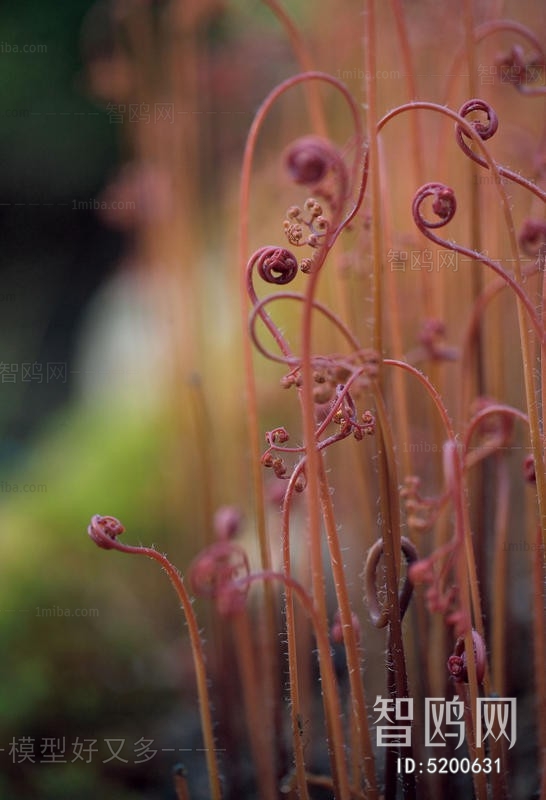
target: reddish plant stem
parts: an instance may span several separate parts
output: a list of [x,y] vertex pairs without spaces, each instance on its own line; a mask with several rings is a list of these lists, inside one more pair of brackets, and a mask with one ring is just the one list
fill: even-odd
[[537,741],[539,768],[541,776],[540,800],[546,800],[546,660],[546,621],[544,587],[546,556],[546,549],[542,540],[540,528],[536,529],[536,539],[537,551],[534,555],[532,566],[533,574],[533,632],[534,654],[534,672],[536,687],[536,707],[538,732]]
[[[309,72],[314,70],[313,60],[305,40],[296,24],[278,0],[263,0],[264,4],[270,8],[285,30],[290,41],[295,56],[302,72]],[[324,111],[321,103],[317,85],[313,82],[308,86],[307,99],[309,114],[313,128],[319,135],[326,137],[327,132]]]
[[[400,46],[408,92],[410,101],[416,101],[418,97],[417,84],[415,78],[411,48],[403,5],[401,0],[391,0]],[[423,149],[421,145],[422,139],[422,128],[418,115],[411,115],[410,125],[411,129],[411,152],[415,181],[415,185],[420,185],[424,178],[424,164]],[[424,316],[431,319],[439,316],[440,310],[440,301],[437,283],[429,281],[431,276],[422,271],[421,275],[421,293],[424,312]]]
[[[506,545],[508,537],[510,494],[510,479],[507,460],[504,453],[496,453],[495,462],[497,477],[495,518],[494,527],[493,585],[492,620],[491,689],[499,696],[505,696],[506,688],[506,650],[507,616],[506,612],[507,562],[507,554]],[[499,773],[495,770],[490,777],[494,797],[503,800],[508,797],[508,789],[506,772]],[[500,741],[492,741],[491,746],[493,760],[499,758],[505,763],[506,755]]]
[[[394,456],[395,451],[386,408],[378,386],[374,393],[378,415],[380,438],[379,446],[384,453],[379,459],[380,488],[382,496],[386,498],[386,503],[382,504],[382,530],[383,554],[386,566],[386,606],[388,610],[389,631],[388,636],[388,653],[393,662],[387,665],[389,690],[393,698],[407,698],[409,694],[404,645],[402,631],[402,615],[398,592],[401,557],[401,543],[399,497],[397,474]],[[394,768],[395,751],[391,749],[388,754],[386,768],[386,800],[394,800],[396,793],[396,774]],[[415,797],[415,782],[412,776],[405,776],[403,783],[404,797],[410,800]]]
[[[250,442],[253,482],[253,493],[256,505],[256,520],[262,568],[267,569],[271,568],[271,559],[265,521],[265,506],[260,455],[259,423],[256,384],[253,366],[252,346],[246,330],[246,322],[248,307],[247,261],[249,229],[250,189],[251,172],[258,135],[272,105],[285,93],[297,85],[311,81],[321,81],[332,86],[341,92],[347,102],[357,134],[360,130],[359,110],[351,95],[343,84],[328,74],[317,72],[307,72],[288,79],[277,86],[263,102],[254,119],[248,135],[243,159],[240,189],[240,214],[239,243],[241,316],[243,323],[243,348],[246,394],[246,413]],[[265,702],[273,706],[273,689],[277,664],[277,650],[275,646],[275,615],[274,600],[269,586],[265,587],[265,601],[266,631],[264,635],[267,653],[266,662],[268,669],[268,697]],[[353,170],[356,175],[357,164],[356,159]],[[347,217],[351,218],[351,211]]]
[[261,797],[265,800],[276,800],[278,794],[276,783],[274,753],[272,759],[269,744],[269,734],[264,725],[260,684],[254,649],[252,645],[252,633],[246,608],[241,612],[232,616],[230,620],[233,626],[235,641],[235,647],[240,675],[240,680],[243,692],[243,701],[248,730],[250,746],[256,768],[257,781]]
[[[300,800],[308,800],[309,796],[307,786],[304,749],[300,727],[303,716],[299,689],[298,656],[293,591],[289,582],[285,584],[286,604],[285,612],[286,616],[285,627],[287,636],[290,702],[290,706],[296,775],[297,789]],[[294,470],[289,480],[283,501],[282,512],[282,550],[284,574],[290,579],[292,573],[290,546],[290,510],[296,481],[303,468],[303,460]]]
[[329,743],[331,750],[334,769],[333,777],[335,796],[341,800],[349,800],[351,793],[348,781],[344,749],[344,738],[341,722],[341,713],[337,683],[330,653],[330,645],[328,635],[328,628],[323,626],[322,619],[315,602],[298,582],[285,574],[273,571],[263,571],[245,577],[237,581],[237,585],[244,586],[260,581],[271,582],[279,582],[290,589],[301,604],[312,623],[315,634],[323,684],[323,694],[328,721],[328,728],[332,737]]
[[[257,317],[263,319],[262,310],[270,303],[282,300],[291,300],[305,302],[305,295],[291,292],[278,292],[255,302],[251,312],[249,322],[250,333],[252,341],[257,350],[267,359],[279,363],[295,366],[299,364],[300,358],[290,355],[290,351],[284,340],[282,351],[285,355],[278,355],[265,349],[257,337],[255,329]],[[335,313],[319,301],[315,300],[313,305],[315,309],[324,315],[339,331],[350,345],[353,350],[357,352],[361,349],[358,341]]]
[[[403,358],[404,352],[402,328],[401,298],[398,290],[396,276],[392,270],[387,270],[386,279],[386,301],[390,312],[387,316],[387,336],[393,357],[398,358]],[[406,442],[410,440],[409,406],[407,391],[407,385],[400,372],[395,372],[392,379],[391,397],[393,409],[392,418],[396,423],[395,428],[398,441]],[[385,246],[391,249],[394,245],[392,234],[392,223],[390,211],[386,202],[383,214],[383,223],[385,231]],[[414,474],[413,457],[406,446],[399,451],[402,474],[407,475]],[[428,275],[420,275],[422,288],[427,285]],[[425,311],[424,318],[432,318],[433,314]]]
[[[365,567],[365,590],[371,622],[378,628],[388,626],[387,661],[387,683],[389,694],[392,699],[409,696],[407,678],[402,687],[403,695],[398,694],[400,690],[398,669],[400,660],[396,644],[393,639],[391,619],[393,610],[387,594],[387,599],[382,608],[378,598],[377,571],[380,560],[385,552],[385,541],[380,537],[369,551]],[[385,770],[385,798],[392,800],[396,797],[396,787],[398,778],[396,768],[396,757],[411,756],[413,752],[411,744],[408,748],[389,746],[386,753]],[[398,598],[399,619],[401,623],[409,605],[413,591],[413,585],[407,574]],[[418,560],[417,552],[410,540],[402,537],[401,546],[408,567]],[[403,789],[405,798],[415,797],[415,780],[412,774],[403,777]],[[401,678],[404,682],[405,675]]]
[[[407,696],[407,680],[398,597],[398,581],[400,566],[400,536],[398,494],[398,486],[392,493],[396,474],[393,462],[394,450],[381,393],[381,376],[379,376],[375,395],[379,422],[378,463],[381,519],[385,561],[387,569],[387,593],[392,629],[393,652],[396,662],[395,667],[396,693],[398,697]],[[366,77],[367,129],[371,175],[372,240],[373,272],[373,348],[383,357],[383,284],[384,254],[381,216],[382,212],[379,148],[378,102],[376,79],[376,0],[364,0],[364,37]],[[404,787],[404,793],[411,796],[411,787]],[[392,785],[388,775],[388,786]]]
[[[311,579],[314,603],[319,623],[323,631],[328,630],[324,572],[321,543],[320,481],[322,473],[321,456],[317,448],[316,438],[313,391],[313,371],[311,355],[313,297],[319,271],[310,274],[303,311],[302,328],[302,385],[300,393],[303,421],[303,429],[306,458],[308,530],[310,557]],[[333,736],[333,720],[327,716],[331,741]],[[321,676],[326,665],[321,655],[320,663]],[[325,703],[327,700],[326,690],[323,685]]]
[[463,451],[466,455],[469,449],[471,440],[477,428],[487,417],[494,415],[503,414],[519,419],[528,425],[529,421],[528,416],[518,409],[514,408],[510,406],[498,403],[492,403],[473,416],[465,432],[463,444]]
[[[259,545],[261,567],[266,570],[272,567],[270,548],[267,536],[265,513],[265,504],[260,452],[259,418],[256,383],[253,365],[252,344],[247,334],[248,292],[247,262],[249,230],[250,188],[251,173],[258,134],[272,105],[284,92],[308,79],[323,80],[337,87],[340,83],[329,76],[318,73],[305,73],[282,83],[273,90],[257,112],[249,132],[242,165],[239,206],[240,222],[239,233],[240,289],[241,318],[243,327],[243,350],[246,402],[245,408],[250,446],[250,453],[257,534]],[[264,636],[265,693],[264,702],[269,718],[274,720],[276,704],[274,697],[276,676],[278,672],[278,659],[276,643],[276,625],[275,602],[270,585],[266,585],[264,603]],[[356,109],[352,112],[356,117]]]
[[506,628],[506,591],[507,581],[506,544],[507,540],[510,485],[507,462],[502,454],[497,454],[496,461],[497,474],[495,528],[493,572],[494,577],[493,594],[493,602],[492,655],[491,659],[492,667],[492,685],[495,692],[500,696],[505,696],[506,676],[505,672],[506,664],[506,640],[505,636]]
[[[473,307],[471,316],[466,328],[461,349],[461,371],[463,376],[468,368],[473,341],[475,340],[484,312],[490,301],[506,288],[509,288],[509,284],[502,278],[496,278],[487,284],[482,293],[476,300]],[[468,392],[462,392],[461,408],[468,408],[471,398]],[[541,396],[546,398],[545,383],[546,371],[542,370],[541,373],[542,379]],[[544,314],[544,309],[539,318],[543,326]],[[524,272],[525,279],[531,274],[530,270]],[[533,265],[532,270],[537,269]],[[546,296],[543,292],[543,297]]]
[[[515,281],[499,265],[484,256],[435,236],[429,228],[438,227],[453,216],[455,208],[445,215],[440,223],[418,225],[433,242],[466,255],[470,258],[479,260],[491,267],[506,280],[517,295],[517,307],[526,399],[529,418],[532,451],[536,464],[541,466],[537,473],[537,490],[538,510],[544,543],[546,544],[546,475],[542,442],[543,430],[539,416],[535,382],[531,363],[532,343],[525,316],[525,310],[529,315],[537,334],[543,362],[546,357],[546,346],[544,330],[527,296],[521,287],[523,276],[514,223],[507,194],[499,179],[499,175],[505,174],[492,159],[486,146],[472,126],[468,126],[465,120],[459,115],[453,115],[458,119],[457,130],[460,138],[463,133],[477,144],[483,158],[473,155],[478,162],[485,164],[494,173],[497,192],[500,198],[510,243],[510,247],[515,265]],[[434,104],[418,104],[413,107],[428,107],[452,117],[453,113]],[[546,198],[546,195],[533,184],[519,180],[520,184],[525,185],[536,194]],[[383,118],[382,125],[402,110],[407,108],[400,107]],[[414,207],[414,215],[417,223],[418,217]],[[465,154],[470,155],[469,149],[465,147]],[[418,218],[424,223],[423,217]]]
[[483,155],[481,162],[477,154],[475,159],[483,166],[491,170],[494,176],[494,182],[498,190],[501,194],[506,201],[506,196],[499,177],[504,177],[516,183],[526,189],[540,199],[546,202],[546,192],[534,183],[520,175],[494,162],[483,142],[472,126],[468,124],[465,119],[450,108],[428,101],[417,101],[400,105],[388,112],[378,123],[377,129],[379,133],[384,125],[399,115],[409,111],[422,110],[432,111],[454,121],[467,137],[471,139]]
[[364,15],[365,23],[364,36],[366,80],[367,130],[369,143],[368,150],[371,166],[372,247],[374,267],[373,306],[373,334],[372,347],[382,356],[382,346],[383,280],[382,276],[383,266],[383,256],[381,218],[381,193],[379,163],[379,146],[378,141],[379,127],[376,123],[378,118],[377,103],[377,88],[375,79],[376,67],[375,0],[365,0],[364,7]]
[[[321,517],[320,512],[321,480],[324,475],[322,459],[317,445],[314,416],[312,347],[312,317],[314,309],[314,299],[320,268],[327,253],[343,228],[355,214],[362,199],[364,188],[364,175],[363,175],[357,200],[352,209],[343,220],[339,218],[332,221],[332,233],[323,249],[318,263],[310,275],[304,302],[301,326],[302,354],[302,386],[300,393],[303,419],[304,439],[307,462],[307,485],[311,574],[314,599],[324,630],[328,630],[325,591],[325,583],[321,549]],[[355,104],[345,88],[334,79],[319,73],[308,73],[281,84],[269,97],[267,107],[285,90],[292,87],[297,81],[315,78],[323,79],[337,87],[348,100],[353,116],[357,141],[362,142],[360,119]],[[375,787],[375,773],[372,767],[367,769],[368,782]],[[327,712],[331,745],[334,746],[332,731],[333,722]],[[371,757],[371,749],[366,749],[366,764]],[[337,216],[343,212],[341,205]],[[322,656],[319,662],[322,670]],[[341,780],[339,774],[335,781]],[[355,158],[355,165],[359,162]]]
[[[483,214],[480,185],[477,178],[479,169],[475,163],[469,161],[466,165],[468,190],[470,194],[470,208],[466,216],[469,226],[469,239],[472,251],[481,252],[483,248]],[[480,327],[475,334],[472,355],[468,370],[462,374],[461,387],[461,399],[467,391],[472,398],[484,395],[485,370],[483,333]],[[474,40],[474,0],[464,0],[463,16],[465,35],[465,58],[468,72],[467,85],[468,97],[473,98],[477,97],[477,81],[476,50]],[[485,542],[484,530],[485,487],[483,465],[469,476],[469,492],[478,500],[469,511],[475,532],[479,537],[478,542]],[[485,278],[482,270],[471,270],[469,277],[471,300],[473,305],[482,292]],[[462,424],[467,408],[461,403],[457,410],[457,424]],[[476,558],[479,565],[484,548],[478,545]]]
[[[476,747],[476,730],[481,721],[476,719],[477,698],[479,694],[472,628],[472,621],[474,616],[474,626],[484,641],[483,628],[476,576],[467,508],[464,499],[463,469],[462,460],[456,441],[450,440],[444,446],[444,458],[446,479],[451,492],[455,515],[455,526],[456,538],[460,545],[457,551],[456,566],[457,583],[459,588],[460,608],[463,616],[467,621],[465,636],[465,650],[467,662],[469,703],[467,704],[467,739],[472,758],[481,758],[483,753],[483,745]],[[487,800],[486,774],[473,774],[473,778],[477,800]],[[474,606],[474,615],[471,613]]]
[[[543,63],[546,57],[539,38],[527,27],[513,20],[495,20],[478,26],[474,30],[474,41],[476,45],[495,33],[510,31],[525,38],[537,52]],[[443,97],[445,106],[451,106],[455,94],[456,85],[462,73],[462,67],[468,47],[466,41],[455,56],[446,73],[449,77]],[[437,138],[441,149],[435,161],[438,169],[441,165],[445,156],[443,150],[447,136],[445,123],[441,125]],[[474,91],[471,96],[475,96]]]
[[187,778],[187,774],[185,768],[180,766],[175,769],[174,776],[174,784],[177,800],[191,800],[188,787]]
[[354,715],[356,727],[358,749],[361,754],[363,771],[366,777],[371,797],[377,797],[376,781],[369,732],[367,736],[367,718],[360,673],[360,664],[351,619],[351,612],[337,535],[329,488],[326,478],[323,461],[316,438],[317,434],[315,425],[313,392],[312,338],[312,315],[314,308],[314,299],[319,273],[318,269],[309,276],[301,324],[302,374],[301,400],[306,458],[307,490],[311,571],[314,601],[317,605],[317,610],[325,630],[328,630],[324,577],[321,547],[321,506],[325,520],[331,565],[345,639]]
[[377,789],[372,746],[368,722],[360,657],[352,619],[352,613],[343,564],[343,559],[331,500],[331,496],[324,468],[324,461],[320,459],[320,488],[322,509],[324,518],[331,565],[344,640],[352,706],[352,722],[354,726],[355,742],[363,777],[365,778],[370,798],[377,797]]
[[181,575],[165,556],[151,547],[126,545],[116,540],[112,540],[111,547],[121,552],[138,555],[145,556],[159,563],[167,575],[179,599],[184,612],[187,624],[195,669],[201,721],[205,749],[211,796],[212,800],[221,800],[221,790],[214,738],[204,652],[195,615],[190,597],[186,589]]
[[414,375],[423,385],[433,401],[439,413],[447,433],[447,438],[454,439],[455,435],[454,429],[440,394],[432,384],[426,375],[414,366],[408,363],[394,359],[384,359],[382,364],[398,367]]
[[[537,315],[533,304],[519,282],[510,275],[497,263],[483,254],[437,236],[432,229],[439,227],[448,221],[443,219],[440,223],[427,222],[421,214],[420,207],[425,198],[441,191],[450,192],[454,203],[454,194],[450,189],[439,184],[427,184],[422,187],[414,198],[413,207],[413,215],[417,226],[422,233],[435,244],[464,256],[469,260],[478,261],[489,267],[506,282],[516,295],[519,302],[528,315],[540,342],[543,346],[546,340],[544,328]],[[449,218],[451,219],[455,212],[454,206]]]

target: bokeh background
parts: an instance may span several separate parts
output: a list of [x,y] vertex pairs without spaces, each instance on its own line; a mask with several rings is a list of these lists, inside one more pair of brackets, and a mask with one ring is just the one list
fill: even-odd
[[[93,513],[114,514],[124,521],[132,542],[155,543],[184,569],[211,533],[213,503],[245,504],[249,481],[236,479],[247,457],[238,444],[245,426],[237,380],[239,323],[234,202],[244,141],[255,109],[273,83],[296,69],[288,45],[269,11],[252,3],[194,2],[70,2],[4,3],[0,12],[0,135],[1,327],[0,478],[1,527],[0,636],[3,656],[0,671],[0,798],[174,798],[172,768],[181,759],[188,768],[194,797],[208,796],[192,666],[182,617],[169,584],[154,566],[99,551],[86,536],[87,523]],[[208,477],[203,438],[217,478]],[[134,748],[137,740],[150,740],[149,750]]]
[[[244,140],[257,106],[274,84],[299,70],[286,33],[265,5],[245,0],[176,0],[172,2],[7,0],[0,7],[0,637],[0,798],[47,800],[68,797],[126,800],[174,798],[171,769],[181,759],[190,771],[193,799],[207,796],[190,652],[174,595],[156,565],[98,550],[85,534],[91,514],[114,514],[126,525],[128,542],[155,543],[184,570],[210,536],[214,509],[229,502],[247,514],[246,541],[252,550],[250,483],[241,374],[241,331],[237,278],[237,191]],[[362,6],[354,1],[312,3],[296,0],[288,4],[320,68],[344,79],[362,99]],[[275,112],[259,150],[251,235],[253,246],[279,238],[282,209],[292,203],[289,184],[281,175],[279,144],[310,129],[301,95]],[[453,3],[405,3],[421,97],[443,103],[449,78],[446,72],[463,34]],[[515,168],[533,171],[532,145],[542,134],[536,101],[523,98],[482,72],[480,90],[493,93],[510,120],[499,153]],[[382,113],[407,97],[387,3],[380,9],[382,78],[377,83]],[[408,207],[412,165],[407,154],[389,161],[387,172],[402,190],[391,198],[401,248],[413,240]],[[537,3],[476,3],[476,21],[511,12],[536,30],[545,22]],[[278,373],[258,364],[264,430],[277,424]],[[353,311],[353,322],[365,337],[370,313],[367,263],[358,265],[353,281],[365,302]],[[441,125],[427,127],[428,153],[441,154]],[[525,601],[516,612],[516,637],[525,638]],[[407,135],[399,124],[387,146],[403,148]],[[329,120],[334,131],[347,123],[334,103]],[[415,347],[420,321],[403,318]],[[458,307],[445,309],[456,339]],[[452,105],[466,99],[463,73]],[[481,55],[489,70],[500,43]],[[524,665],[515,685],[531,680],[530,665]],[[351,502],[340,485],[340,507]],[[434,472],[425,455],[418,467]],[[517,405],[520,384],[508,399]],[[280,193],[287,202],[270,209]],[[58,763],[44,763],[54,751]]]

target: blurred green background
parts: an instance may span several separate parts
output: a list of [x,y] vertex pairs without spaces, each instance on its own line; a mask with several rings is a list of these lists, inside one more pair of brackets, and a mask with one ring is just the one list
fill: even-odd
[[[91,202],[103,190],[119,160],[119,132],[89,92],[82,57],[82,27],[91,2],[5,2],[0,12],[0,124],[1,348],[0,459],[1,546],[0,637],[3,652],[0,687],[1,798],[120,797],[171,797],[167,783],[173,756],[159,752],[147,766],[136,766],[133,741],[162,738],[162,748],[196,734],[191,725],[175,720],[177,689],[185,691],[183,667],[179,672],[179,686],[173,686],[171,659],[184,659],[174,613],[164,626],[150,598],[170,589],[136,564],[115,564],[89,543],[84,529],[91,514],[107,508],[137,524],[141,535],[151,534],[155,493],[161,475],[157,468],[159,441],[149,418],[135,412],[128,415],[125,406],[105,391],[86,403],[82,390],[82,365],[76,353],[84,313],[95,292],[113,274],[125,243],[122,234],[104,225]],[[122,760],[102,763],[112,755],[104,741],[107,737],[126,740]],[[77,752],[96,740],[97,751]],[[45,763],[48,746],[58,763]]]
[[[132,232],[105,221],[96,204],[125,159],[123,125],[114,125],[89,67],[93,62],[114,65],[104,79],[115,95],[115,16],[132,11],[119,4],[38,1],[3,3],[0,12],[0,235],[1,400],[0,405],[0,640],[2,647],[0,690],[0,798],[145,798],[174,797],[170,770],[181,758],[172,748],[188,748],[182,760],[191,768],[194,796],[207,797],[203,754],[194,752],[200,743],[191,660],[174,594],[156,566],[99,551],[85,535],[92,513],[114,513],[123,520],[133,541],[156,542],[184,564],[199,544],[194,530],[192,545],[187,544],[194,517],[182,531],[165,512],[169,486],[177,481],[161,456],[170,433],[158,393],[145,391],[153,372],[152,356],[132,341],[105,365],[112,350],[141,325],[132,297],[120,303],[116,288],[122,255],[132,250]],[[101,305],[110,308],[115,329],[102,329]],[[139,740],[151,740],[146,756],[133,745]],[[124,743],[120,758],[113,758],[121,739]],[[50,752],[59,763],[46,763]]]
[[[225,230],[215,222],[236,184],[245,136],[255,108],[272,84],[296,69],[289,48],[269,10],[248,3],[196,2],[150,3],[35,0],[3,3],[0,12],[0,398],[0,759],[0,798],[52,800],[59,798],[174,798],[172,767],[183,760],[194,800],[208,795],[191,656],[175,595],[156,565],[97,549],[85,532],[92,514],[114,514],[125,523],[127,541],[158,545],[184,570],[207,536],[213,491],[200,480],[199,441],[201,381],[222,404],[223,414],[214,432],[228,425],[227,447],[245,425],[240,412],[233,426],[230,408],[240,403],[240,389],[223,385],[199,342],[202,319],[184,329],[185,301],[202,311],[195,284],[183,286],[181,307],[169,309],[191,351],[201,347],[198,357],[177,354],[176,335],[162,329],[164,296],[156,309],[149,292],[167,293],[159,263],[162,237],[154,227],[157,218],[170,230],[184,225],[164,208],[176,205],[162,182],[180,152],[177,180],[191,188],[182,189],[190,230],[175,254],[174,265],[192,248],[200,270],[207,250],[216,252],[205,265],[203,280],[228,281],[236,251],[217,254]],[[222,331],[211,332],[208,344],[223,356],[223,370],[232,369],[231,347],[240,331],[236,312],[227,314]],[[175,98],[183,116],[167,131],[171,149],[158,170],[164,150],[155,117],[157,104]],[[235,502],[248,496],[248,487],[232,468],[215,495],[215,502]],[[171,7],[172,63],[160,62],[164,50],[158,21]],[[209,445],[225,467],[224,443]],[[150,126],[141,116],[151,107]],[[251,75],[247,65],[261,55]],[[160,153],[153,159],[156,135]]]

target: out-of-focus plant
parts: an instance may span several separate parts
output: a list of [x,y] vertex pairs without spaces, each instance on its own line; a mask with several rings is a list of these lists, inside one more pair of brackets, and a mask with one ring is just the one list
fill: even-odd
[[[321,789],[337,799],[449,796],[452,777],[404,769],[405,759],[428,764],[418,709],[430,697],[454,701],[464,724],[468,768],[464,792],[481,800],[518,796],[521,783],[511,776],[516,764],[499,736],[486,738],[478,700],[512,696],[506,616],[509,528],[526,507],[523,540],[532,556],[525,565],[532,633],[524,656],[534,664],[532,788],[546,798],[546,695],[543,585],[546,520],[543,413],[544,367],[543,275],[544,271],[543,167],[530,179],[496,161],[492,139],[502,135],[504,120],[475,90],[461,106],[417,99],[411,44],[401,3],[391,2],[410,99],[380,117],[377,60],[376,2],[366,0],[364,50],[365,112],[340,78],[313,69],[302,35],[278,3],[268,2],[284,25],[304,71],[279,83],[260,106],[249,132],[242,167],[239,214],[240,292],[244,326],[243,365],[244,413],[248,423],[252,500],[245,512],[253,521],[258,553],[252,560],[239,540],[240,513],[223,507],[187,575],[192,594],[212,600],[211,645],[203,643],[184,579],[156,549],[120,544],[121,522],[96,515],[88,531],[98,546],[146,555],[162,564],[177,592],[189,627],[212,798],[236,796],[239,742],[252,754],[256,796],[311,798]],[[262,187],[253,181],[259,138],[278,106],[296,93],[305,93],[314,129],[278,147],[285,174],[293,183],[289,208],[279,208],[276,243],[251,248],[253,199]],[[453,54],[455,65],[467,59],[474,91],[479,47],[501,31],[524,41],[494,63],[511,77],[502,89],[543,97],[546,59],[538,38],[522,25],[503,20],[475,26],[471,3],[465,3],[465,48]],[[386,692],[385,710],[413,706],[408,736],[379,747],[369,720],[381,705],[380,691]],[[274,404],[275,426],[265,430],[260,410],[263,394],[254,354],[278,370]],[[405,201],[414,224],[410,259],[401,256],[392,211],[416,176]],[[408,141],[414,161],[406,171],[386,134],[393,128]],[[500,295],[509,295],[507,333],[490,309]],[[427,136],[428,123],[441,133],[436,164]],[[219,729],[215,739],[212,700],[216,680],[224,690],[217,700]],[[281,508],[276,521],[267,507],[272,485]],[[335,131],[328,134],[325,107],[337,108]],[[516,196],[533,214],[526,220],[513,208]],[[513,455],[525,451],[525,461],[515,473]],[[385,633],[374,651],[371,627]],[[370,278],[372,297],[363,288],[362,274]],[[244,724],[231,718],[241,703]],[[289,670],[286,693],[280,687],[284,669]],[[363,588],[354,586],[354,575],[363,574]],[[517,388],[501,376],[508,369]],[[445,317],[460,326],[453,334]],[[365,605],[372,625],[363,625]],[[495,240],[496,257],[486,252]],[[545,158],[539,142],[537,164]],[[515,316],[518,340],[512,341]]]

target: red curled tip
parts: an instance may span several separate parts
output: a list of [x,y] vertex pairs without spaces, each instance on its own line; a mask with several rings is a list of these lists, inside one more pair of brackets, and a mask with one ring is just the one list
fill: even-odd
[[87,530],[90,537],[98,546],[104,549],[113,549],[116,538],[123,533],[125,529],[121,522],[116,518],[112,516],[102,516],[96,513],[92,518]]
[[[447,667],[449,672],[456,682],[468,682],[468,670],[467,657],[465,651],[465,640],[462,634],[457,640],[453,654],[448,658]],[[482,683],[484,679],[487,659],[485,644],[479,633],[473,629],[471,633],[473,642],[474,656],[476,671],[476,677],[478,684]]]
[[329,170],[340,158],[334,146],[327,140],[317,136],[310,135],[299,138],[291,144],[285,154],[285,163],[291,178],[298,184],[315,185],[321,182]]
[[[427,236],[427,230],[442,227],[452,220],[455,214],[457,206],[456,198],[453,189],[443,184],[434,182],[429,182],[421,187],[415,195],[412,204],[412,211],[414,220],[418,228]],[[431,198],[432,202],[432,210],[439,219],[438,221],[427,220],[423,215],[421,209],[423,203],[427,198]]]

